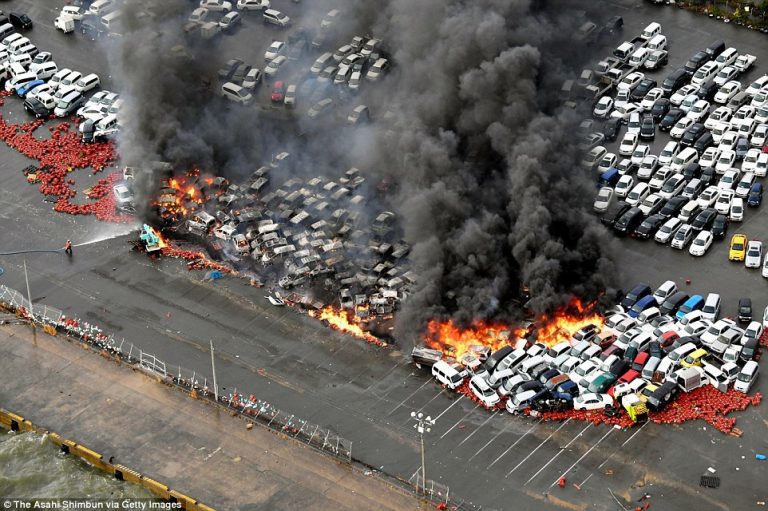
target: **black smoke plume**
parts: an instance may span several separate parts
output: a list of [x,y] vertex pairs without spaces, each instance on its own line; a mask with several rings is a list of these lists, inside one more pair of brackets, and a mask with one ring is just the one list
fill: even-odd
[[[191,165],[212,168],[223,174],[252,170],[271,153],[288,148],[310,162],[309,174],[344,171],[330,163],[343,156],[374,180],[385,180],[393,185],[385,203],[398,215],[405,239],[413,246],[409,261],[421,279],[398,315],[396,335],[403,342],[416,338],[427,320],[437,317],[466,322],[476,319],[515,320],[521,318],[520,287],[528,285],[532,298],[528,306],[540,313],[564,304],[573,294],[590,300],[613,284],[614,270],[608,250],[611,242],[591,212],[596,176],[579,168],[575,129],[583,113],[563,107],[557,95],[564,80],[578,74],[582,64],[593,56],[587,47],[574,41],[574,34],[586,18],[579,9],[590,2],[517,0],[395,0],[374,2],[360,0],[340,5],[349,35],[369,35],[382,39],[394,65],[389,77],[379,84],[368,84],[359,101],[372,107],[373,125],[340,136],[331,129],[297,141],[303,120],[273,123],[247,109],[228,107],[200,82],[215,77],[217,66],[234,55],[217,54],[215,45],[192,43],[180,29],[191,8],[184,0],[155,1],[153,19],[128,19],[128,35],[110,48],[112,66],[127,102],[120,148],[124,160],[167,160],[178,166]],[[306,6],[305,25],[316,24],[330,3],[313,3]],[[156,184],[156,178],[144,182],[148,194]],[[194,57],[179,57],[180,46]]]

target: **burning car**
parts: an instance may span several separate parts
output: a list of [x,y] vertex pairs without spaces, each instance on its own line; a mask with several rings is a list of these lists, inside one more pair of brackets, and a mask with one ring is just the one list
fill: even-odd
[[205,211],[201,211],[192,215],[187,221],[187,226],[190,231],[202,234],[207,232],[216,221],[214,217]]
[[241,255],[248,255],[250,251],[250,246],[246,238],[243,234],[237,234],[232,237],[233,244],[236,252]]

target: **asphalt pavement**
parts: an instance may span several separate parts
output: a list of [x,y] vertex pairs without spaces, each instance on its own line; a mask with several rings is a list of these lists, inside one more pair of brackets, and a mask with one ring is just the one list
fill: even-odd
[[[699,422],[676,426],[649,424],[628,431],[574,421],[548,422],[487,412],[466,398],[444,390],[395,350],[378,348],[326,329],[313,320],[286,308],[270,307],[263,291],[234,278],[204,283],[201,272],[189,272],[178,260],[151,260],[129,248],[134,236],[127,235],[76,248],[72,259],[60,254],[26,255],[33,299],[64,309],[65,313],[91,321],[166,361],[198,375],[210,375],[209,340],[216,342],[219,385],[256,395],[304,419],[330,428],[353,442],[354,457],[406,480],[420,467],[418,438],[410,420],[411,411],[422,411],[438,420],[426,439],[427,477],[450,487],[451,492],[487,509],[618,509],[609,489],[628,506],[647,492],[655,509],[748,509],[764,498],[765,464],[754,460],[755,452],[767,452],[765,406],[738,415],[743,438],[728,437]],[[0,197],[0,251],[61,246],[68,237],[78,244],[110,233],[93,219],[55,214],[34,186],[28,185],[20,171],[29,161],[3,145],[0,149],[0,175],[4,176]],[[728,263],[721,245],[700,261],[650,242],[619,240],[617,260],[626,286],[643,279],[657,285],[667,279],[691,279],[690,290],[719,292],[726,298],[726,312],[733,311],[735,298],[749,292],[759,309],[768,303],[760,274]],[[765,56],[765,36],[722,24],[669,7],[656,8],[640,1],[606,3],[606,18],[615,12],[625,17],[625,34],[635,34],[650,21],[659,20],[672,48],[671,68],[718,37],[744,51]],[[97,71],[104,62],[80,36],[58,34],[50,27],[59,2],[20,0],[5,5],[25,5],[36,23],[30,38],[44,49],[53,49],[59,65]],[[25,287],[21,256],[2,256],[0,264],[5,270],[0,282],[20,290]],[[251,47],[255,59],[267,47],[270,34],[253,42],[241,33],[224,42]],[[743,222],[751,235],[760,237],[766,228],[762,208]],[[698,488],[699,478],[711,466],[723,480],[718,490]],[[2,112],[20,116],[18,99],[9,99]],[[76,172],[77,185],[92,179],[87,171]],[[274,0],[275,7],[292,7],[288,0]],[[556,485],[561,475],[569,481],[565,489]],[[767,390],[764,378],[758,381],[757,391]],[[753,75],[765,68],[760,60]],[[237,55],[227,51],[222,61]]]

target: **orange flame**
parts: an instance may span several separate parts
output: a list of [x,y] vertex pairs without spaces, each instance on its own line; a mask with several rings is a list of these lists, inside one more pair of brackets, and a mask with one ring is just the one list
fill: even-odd
[[[470,351],[470,346],[477,345],[489,347],[493,351],[507,345],[514,345],[516,340],[522,338],[526,335],[525,329],[501,323],[492,323],[477,321],[464,328],[458,326],[451,321],[431,320],[427,325],[427,331],[424,337],[424,343],[427,347],[440,350],[460,360],[463,355]],[[595,303],[585,305],[575,297],[569,304],[549,314],[543,314],[536,318],[537,341],[549,346],[568,340],[580,329],[591,323],[601,327],[605,320],[594,309]]]
[[332,329],[355,336],[370,342],[378,343],[379,339],[374,336],[363,329],[361,320],[348,311],[335,309],[331,306],[327,306],[319,311],[309,311],[309,315],[315,318],[326,321]]

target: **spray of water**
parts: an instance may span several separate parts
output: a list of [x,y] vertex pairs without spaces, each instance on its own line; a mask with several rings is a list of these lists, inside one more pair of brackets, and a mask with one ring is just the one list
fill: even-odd
[[117,238],[123,236],[131,234],[139,230],[139,224],[123,224],[119,225],[111,224],[102,224],[87,240],[73,245],[73,247],[79,247],[93,244]]

